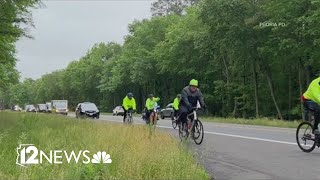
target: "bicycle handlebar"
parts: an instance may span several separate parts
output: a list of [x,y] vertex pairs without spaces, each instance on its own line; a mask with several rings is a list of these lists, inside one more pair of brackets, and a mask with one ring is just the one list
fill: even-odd
[[192,110],[197,110],[204,109],[202,107],[192,107]]

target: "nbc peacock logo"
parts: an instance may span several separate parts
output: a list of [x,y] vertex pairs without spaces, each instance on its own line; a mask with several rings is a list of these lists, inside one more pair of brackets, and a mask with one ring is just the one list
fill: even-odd
[[101,151],[97,152],[97,153],[93,155],[93,159],[91,159],[91,162],[95,164],[101,163],[105,163],[108,164],[112,163],[112,161],[111,156],[104,151],[100,152]]

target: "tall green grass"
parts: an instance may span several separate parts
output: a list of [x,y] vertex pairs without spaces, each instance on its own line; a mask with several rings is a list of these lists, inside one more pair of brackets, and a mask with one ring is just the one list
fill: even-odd
[[[148,127],[142,126],[127,126],[120,124],[101,122],[94,122],[94,120],[79,120],[61,116],[34,114],[17,113],[1,112],[0,117],[0,179],[209,179],[208,175],[205,171],[203,167],[196,163],[191,154],[173,138],[165,133],[157,131],[151,134]],[[47,162],[37,165],[31,165],[26,168],[16,165],[16,147],[20,144],[34,144],[38,149],[47,153],[51,150],[66,150],[67,152],[83,150],[89,150],[91,156],[98,151],[105,151],[111,155],[112,164],[94,164],[72,163],[68,164],[64,158],[63,164],[50,164]]]
[[301,121],[288,121],[273,119],[264,118],[256,119],[251,119],[233,118],[220,118],[206,117],[202,117],[201,119],[207,122],[227,123],[234,124],[250,125],[267,126],[273,127],[290,128],[297,128]]

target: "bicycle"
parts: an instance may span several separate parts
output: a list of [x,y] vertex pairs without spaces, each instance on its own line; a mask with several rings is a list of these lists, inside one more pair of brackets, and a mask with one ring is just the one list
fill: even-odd
[[172,122],[172,126],[175,130],[177,128],[178,124],[179,115],[179,111],[175,111],[171,117]]
[[202,122],[198,119],[197,112],[197,110],[200,108],[193,108],[193,112],[187,115],[187,123],[185,123],[179,122],[179,138],[182,140],[180,141],[187,140],[189,136],[190,133],[192,138],[197,145],[199,145],[203,142],[204,134],[204,130]]
[[[153,126],[151,125],[156,126],[158,119],[158,114],[156,108],[150,113],[149,121],[149,125],[150,125]],[[151,121],[150,119],[151,116]]]
[[[303,152],[311,152],[315,149],[316,145],[319,149],[320,145],[320,135],[315,135],[314,132],[314,117],[312,114],[311,117],[309,112],[308,109],[306,113],[309,113],[309,115],[306,115],[305,113],[306,121],[303,122],[298,125],[296,132],[296,140],[299,147]],[[301,137],[300,135],[300,131],[301,132],[303,133]],[[302,140],[302,142],[299,141]]]
[[174,116],[172,118],[172,126],[175,130],[176,129],[178,125],[177,120],[178,122],[178,117]]
[[132,124],[133,122],[133,115],[132,117],[133,110],[128,110],[126,114],[125,122],[124,123],[128,124]]

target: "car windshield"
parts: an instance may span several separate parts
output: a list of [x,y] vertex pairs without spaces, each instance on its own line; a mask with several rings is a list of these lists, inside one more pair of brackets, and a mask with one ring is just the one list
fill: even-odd
[[67,104],[65,103],[56,103],[55,106],[57,109],[66,109],[67,108]]
[[38,107],[39,105],[39,109],[46,109],[46,104],[39,104]]
[[26,109],[35,109],[34,105],[28,105],[27,104]]
[[81,109],[87,111],[97,111],[98,109],[95,104],[91,103],[84,103],[86,104],[81,104]]

